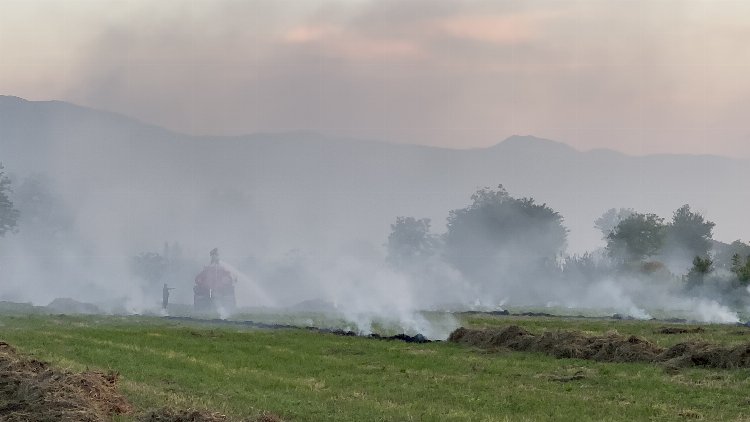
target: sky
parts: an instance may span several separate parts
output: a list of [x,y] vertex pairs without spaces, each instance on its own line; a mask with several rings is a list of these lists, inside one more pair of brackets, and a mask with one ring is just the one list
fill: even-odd
[[308,130],[332,135],[455,148],[490,147],[512,134],[529,134],[561,141],[582,150],[608,148],[631,154],[680,153],[750,157],[750,2],[739,0],[565,0],[464,1],[428,0],[199,0],[70,0],[66,1],[0,0],[0,93],[35,100],[57,99],[121,113],[184,133],[233,135],[269,131]]

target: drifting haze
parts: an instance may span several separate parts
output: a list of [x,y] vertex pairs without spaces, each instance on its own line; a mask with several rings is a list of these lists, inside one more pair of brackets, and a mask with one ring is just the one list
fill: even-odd
[[[224,261],[238,273],[238,304],[286,309],[311,301],[343,315],[365,333],[376,318],[389,318],[405,329],[440,338],[449,331],[427,323],[416,311],[424,309],[494,309],[508,305],[596,307],[647,318],[649,308],[688,311],[693,319],[733,322],[738,317],[717,301],[681,294],[684,282],[668,275],[662,284],[638,275],[622,277],[607,269],[560,279],[557,253],[593,251],[603,246],[601,235],[594,227],[594,220],[610,207],[629,207],[666,216],[687,202],[717,223],[715,238],[727,242],[748,237],[744,199],[749,168],[747,161],[707,156],[628,156],[609,151],[580,152],[561,143],[533,137],[512,137],[488,149],[458,150],[332,138],[310,133],[261,134],[242,137],[195,137],[172,132],[118,115],[58,102],[32,102],[14,97],[0,97],[0,156],[13,180],[13,199],[22,214],[18,232],[0,239],[0,299],[44,303],[67,296],[133,312],[157,308],[162,280],[174,287],[173,302],[191,303],[193,278],[208,261],[208,250],[219,246]],[[399,215],[432,218],[434,234],[441,235],[451,226],[448,218],[471,203],[470,196],[478,188],[503,182],[514,196],[531,196],[560,213],[562,225],[527,224],[531,231],[489,233],[484,222],[468,224],[458,240],[424,262],[415,262],[416,271],[393,268],[385,257],[390,226]],[[132,258],[146,251],[169,257],[172,269],[164,278],[149,282],[131,271]],[[690,263],[682,263],[678,277]]]
[[749,157],[749,126],[744,114],[750,104],[750,83],[746,77],[750,61],[749,33],[750,5],[744,1],[452,1],[252,1],[72,2],[4,1],[0,22],[0,55],[3,59],[0,92],[35,99],[60,99],[120,112],[184,132],[199,134],[233,134],[302,129],[337,135],[459,148],[487,146],[518,132],[563,140],[580,149],[610,148],[630,153],[702,153]]

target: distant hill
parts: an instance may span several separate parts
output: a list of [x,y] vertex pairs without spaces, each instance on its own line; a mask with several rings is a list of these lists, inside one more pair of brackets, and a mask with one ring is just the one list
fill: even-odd
[[557,210],[565,217],[571,250],[582,251],[602,244],[593,227],[593,220],[610,207],[630,207],[666,216],[686,202],[717,223],[715,238],[724,241],[750,238],[748,187],[750,183],[750,162],[721,157],[677,155],[627,156],[610,150],[579,151],[559,142],[527,136],[513,136],[489,148],[459,150],[326,137],[320,134],[299,132],[251,135],[235,137],[188,136],[119,115],[57,101],[35,102],[0,95],[0,161],[17,177],[40,172],[50,176],[70,207],[83,234],[103,250],[131,251],[158,247],[164,240],[177,241],[190,250],[203,251],[219,246],[236,255],[280,253],[291,248],[328,250],[342,245],[349,253],[371,253],[386,241],[390,224],[399,215],[432,218],[436,231],[442,231],[448,210],[465,206],[476,188],[503,183],[513,196],[531,196]]

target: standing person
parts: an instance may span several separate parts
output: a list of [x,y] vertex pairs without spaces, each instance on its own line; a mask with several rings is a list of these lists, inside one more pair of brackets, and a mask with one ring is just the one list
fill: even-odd
[[169,300],[170,292],[170,290],[174,290],[176,288],[169,288],[167,284],[165,282],[163,285],[162,307],[165,311],[167,309]]

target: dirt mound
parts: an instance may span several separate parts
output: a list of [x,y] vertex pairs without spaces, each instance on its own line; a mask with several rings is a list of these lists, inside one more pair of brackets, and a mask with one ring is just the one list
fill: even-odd
[[654,332],[657,334],[680,334],[697,333],[701,333],[705,331],[702,327],[687,328],[679,327],[661,327]]
[[733,368],[750,368],[750,343],[729,347],[700,342],[685,342],[665,349],[637,336],[625,336],[612,332],[602,335],[588,335],[575,331],[559,331],[545,332],[540,335],[533,334],[518,326],[513,325],[502,328],[481,330],[461,328],[454,331],[449,337],[450,342],[465,344],[485,349],[508,349],[516,351],[544,353],[558,358],[574,358],[610,362],[645,362],[662,363],[671,367],[680,367],[697,366],[728,369]]
[[[184,410],[178,410],[167,408],[163,408],[158,410],[149,412],[137,420],[140,422],[229,422],[233,420],[220,413],[192,409]],[[254,419],[248,420],[246,422],[283,422],[283,420],[277,416],[272,414],[264,414]]]
[[546,332],[539,336],[534,337],[534,341],[528,341],[527,350],[550,354],[558,358],[570,358],[587,359],[608,362],[628,362],[651,361],[662,351],[659,347],[639,337],[633,336],[625,336],[615,333],[609,333],[603,336],[589,336],[579,332],[571,331],[560,331],[558,332]]
[[695,366],[699,366],[726,369],[743,368],[750,368],[750,343],[743,344],[731,347],[724,347],[709,343],[695,342],[688,342],[680,343],[669,348],[659,355],[657,360],[664,363],[668,366],[677,368]]
[[81,373],[74,373],[52,368],[46,363],[21,356],[8,343],[0,342],[0,420],[9,422],[58,421],[94,422],[110,420],[112,415],[126,413],[131,410],[131,406],[123,396],[118,393],[116,386],[119,374],[90,371]]
[[590,336],[574,331],[564,331],[546,332],[541,335],[535,335],[518,326],[512,325],[501,329],[483,330],[474,330],[463,328],[459,328],[450,335],[448,341],[486,348],[505,348],[516,351],[537,352],[543,353],[560,358],[574,358],[613,362],[627,362],[650,361],[663,351],[657,346],[643,339],[633,336],[623,336],[616,333],[609,333],[604,336]]
[[139,419],[140,422],[223,422],[228,421],[227,417],[222,414],[196,410],[176,410],[168,408],[164,408],[159,410],[149,412]]

